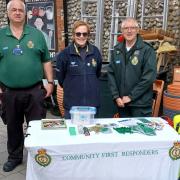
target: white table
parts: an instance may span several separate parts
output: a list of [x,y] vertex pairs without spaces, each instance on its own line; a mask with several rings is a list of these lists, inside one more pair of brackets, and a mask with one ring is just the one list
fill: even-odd
[[[163,130],[157,132],[157,136],[148,136],[141,134],[120,134],[115,131],[111,134],[95,134],[88,136],[86,136],[79,134],[75,136],[70,136],[68,129],[62,130],[41,130],[41,121],[31,121],[27,132],[29,136],[25,138],[25,146],[28,151],[28,160],[27,165],[26,180],[177,180],[179,169],[180,171],[180,159],[174,160],[169,156],[169,150],[173,147],[173,143],[179,141],[180,143],[180,138],[176,131],[167,124],[165,122]],[[97,121],[106,123],[109,122],[114,122],[121,119],[98,119]],[[42,162],[47,163],[50,158],[51,160],[48,165],[46,163],[43,167]],[[150,118],[155,120],[164,121],[159,118]],[[35,159],[35,157],[41,161],[40,165]],[[180,147],[176,153],[176,154],[180,153]],[[72,126],[69,122],[67,126]],[[43,148],[46,151],[42,151]]]

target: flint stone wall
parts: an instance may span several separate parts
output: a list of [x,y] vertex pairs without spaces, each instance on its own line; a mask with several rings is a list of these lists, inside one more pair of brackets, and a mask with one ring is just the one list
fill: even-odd
[[[173,44],[180,48],[180,0],[172,0],[174,1],[169,0],[169,5],[167,29],[170,32],[174,34],[174,40]],[[102,53],[105,61],[109,60],[108,59],[110,38],[111,26],[112,4],[112,0],[104,0],[104,7],[103,32],[98,32],[102,34],[103,39],[102,48]],[[67,11],[68,16],[67,18],[68,28],[68,32],[69,40],[72,41],[72,36],[71,32],[72,30],[72,26],[77,19],[78,21],[81,17],[81,0],[67,0]],[[150,16],[155,16],[163,13],[163,0],[148,0],[145,4],[145,15]],[[155,18],[144,18],[144,29],[155,28],[162,28],[162,18],[159,17]],[[0,27],[6,26],[8,23],[6,11],[6,0],[0,0]],[[88,3],[84,8],[84,12],[89,16],[97,16],[97,3],[92,1],[92,3]],[[123,0],[119,0],[116,5],[119,16],[126,16],[127,8],[127,1]],[[140,0],[138,2],[136,14],[137,19],[140,23],[141,14],[142,10],[142,4]],[[95,18],[88,18],[88,23],[90,24],[92,32],[96,32],[96,22]],[[94,43],[95,41],[95,33],[91,33],[91,42]],[[152,44],[154,45],[155,49],[160,45],[156,42]],[[175,64],[180,64],[179,58]]]
[[6,11],[6,1],[4,0],[0,0],[0,27],[6,26],[8,23]]
[[[174,1],[169,0],[169,10],[168,17],[167,30],[170,32],[174,34],[175,41],[172,43],[175,45],[180,49],[180,1],[178,0],[172,0]],[[102,34],[103,34],[103,38],[102,53],[105,61],[106,60],[107,60],[108,55],[109,51],[108,52],[110,38],[111,26],[112,4],[112,0],[105,0],[104,3],[104,22],[103,26],[104,26]],[[81,0],[67,0],[68,12],[68,21],[69,39],[71,39],[71,30],[73,23],[81,18]],[[148,0],[145,4],[145,8],[144,10],[145,16],[155,16],[162,15],[163,13],[163,0]],[[162,28],[162,25],[163,21],[162,17],[157,17],[155,18],[145,18],[144,21],[144,29],[155,28]],[[116,5],[119,16],[126,16],[127,8],[127,1],[120,0]],[[89,4],[89,6],[86,6],[84,11],[85,11],[87,15],[91,16],[96,16],[97,9],[96,11],[96,9],[97,3],[95,2]],[[142,5],[141,0],[138,1],[138,2],[136,14],[137,19],[140,23],[140,21],[142,10]],[[94,23],[96,22],[92,20],[88,21],[91,26],[91,31],[95,32],[96,28]],[[157,49],[160,43],[156,42],[154,43],[153,44],[155,49]],[[121,23],[120,20],[119,23]]]

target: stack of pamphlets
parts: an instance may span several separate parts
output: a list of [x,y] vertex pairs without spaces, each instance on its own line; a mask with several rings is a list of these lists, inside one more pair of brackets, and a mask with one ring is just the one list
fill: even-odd
[[62,129],[67,128],[65,119],[42,119],[41,122],[41,128],[45,130],[46,129]]

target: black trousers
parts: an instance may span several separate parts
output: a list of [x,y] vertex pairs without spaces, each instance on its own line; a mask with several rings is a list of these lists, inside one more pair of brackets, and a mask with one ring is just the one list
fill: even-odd
[[152,115],[152,106],[146,107],[136,107],[130,106],[126,106],[123,108],[119,108],[118,106],[118,111],[120,115],[120,118],[133,117],[151,117]]
[[44,108],[44,104],[45,90],[41,89],[41,85],[37,85],[30,88],[20,89],[15,89],[5,88],[5,91],[3,92],[2,101],[3,109],[5,116],[5,120],[7,124],[7,133],[8,137],[7,146],[9,157],[8,155],[8,160],[22,160],[23,158],[24,136],[23,127],[24,119],[26,120],[27,124],[32,120],[39,120],[46,117],[46,109]]

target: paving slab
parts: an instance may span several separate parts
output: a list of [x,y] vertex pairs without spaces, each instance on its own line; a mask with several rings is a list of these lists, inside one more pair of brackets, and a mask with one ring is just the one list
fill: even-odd
[[19,173],[14,173],[16,174],[11,174],[5,177],[0,177],[0,180],[25,180],[25,176],[23,174]]

